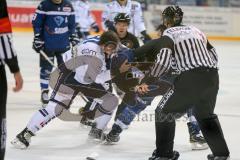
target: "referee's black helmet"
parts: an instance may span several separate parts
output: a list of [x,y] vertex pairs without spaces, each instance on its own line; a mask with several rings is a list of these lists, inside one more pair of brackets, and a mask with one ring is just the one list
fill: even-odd
[[168,6],[168,7],[164,9],[162,13],[163,21],[164,23],[168,22],[166,23],[170,23],[174,26],[178,26],[181,25],[183,17],[183,13],[184,14],[182,10],[179,6]]

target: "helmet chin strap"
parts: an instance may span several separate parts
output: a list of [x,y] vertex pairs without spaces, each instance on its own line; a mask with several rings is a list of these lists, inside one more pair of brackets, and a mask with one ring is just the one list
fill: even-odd
[[50,0],[54,3],[57,4],[61,4],[63,0]]

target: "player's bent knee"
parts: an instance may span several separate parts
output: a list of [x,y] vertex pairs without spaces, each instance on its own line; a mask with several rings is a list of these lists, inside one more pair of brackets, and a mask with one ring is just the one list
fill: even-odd
[[57,117],[58,116],[62,113],[63,109],[63,107],[55,102],[51,101],[49,101],[48,105],[44,109],[48,112],[49,116],[53,117]]
[[102,106],[104,109],[110,112],[111,112],[116,109],[116,108],[118,105],[119,100],[118,99],[115,95],[111,94],[108,94],[104,96]]

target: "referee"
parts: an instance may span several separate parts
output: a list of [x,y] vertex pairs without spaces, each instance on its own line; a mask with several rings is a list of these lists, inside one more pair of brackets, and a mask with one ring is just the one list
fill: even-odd
[[[217,116],[214,112],[215,105],[219,86],[218,67],[217,65],[218,61],[217,55],[214,48],[208,41],[204,33],[192,26],[180,26],[183,16],[180,16],[182,11],[178,6],[168,6],[163,12],[163,23],[167,28],[164,32],[161,38],[148,43],[144,46],[139,48],[135,51],[136,56],[144,56],[139,53],[145,52],[145,56],[152,60],[155,56],[156,62],[152,67],[148,75],[144,78],[140,87],[138,87],[141,92],[147,92],[148,88],[148,84],[152,84],[152,82],[160,77],[174,67],[181,72],[174,82],[174,88],[164,95],[159,103],[155,112],[156,116],[155,122],[156,132],[156,149],[149,160],[177,160],[179,156],[178,152],[173,150],[175,131],[175,119],[179,117],[185,113],[189,106],[194,106],[193,111],[205,138],[213,154],[208,155],[208,160],[227,160],[229,157],[229,151]],[[152,51],[150,55],[148,51]]]
[[19,91],[22,87],[23,83],[22,77],[20,72],[19,69],[16,52],[13,48],[12,43],[12,32],[10,22],[8,16],[6,0],[1,0],[0,3],[0,132],[1,150],[0,159],[2,160],[4,159],[6,143],[6,109],[7,89],[7,83],[6,74],[4,66],[5,62],[6,63],[10,69],[11,73],[15,74],[14,75],[15,82],[16,85],[13,89],[14,93],[15,92]]

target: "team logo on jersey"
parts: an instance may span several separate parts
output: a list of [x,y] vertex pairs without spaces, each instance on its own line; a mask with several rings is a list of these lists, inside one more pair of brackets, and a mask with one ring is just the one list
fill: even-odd
[[66,12],[71,12],[71,7],[63,7],[63,11]]
[[120,42],[122,43],[122,44],[129,48],[133,49],[133,45],[134,45],[132,41],[128,40],[124,40]]
[[55,23],[59,26],[64,22],[64,18],[60,16],[58,16],[54,17],[54,19]]

